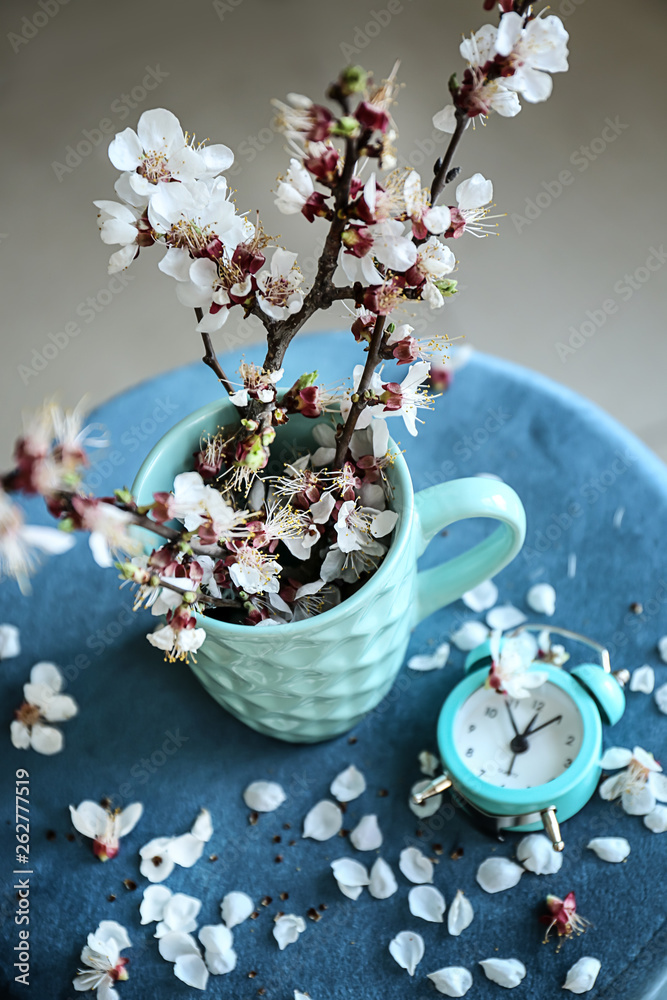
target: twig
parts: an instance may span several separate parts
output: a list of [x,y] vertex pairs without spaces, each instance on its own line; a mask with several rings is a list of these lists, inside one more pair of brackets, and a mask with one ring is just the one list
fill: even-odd
[[[232,395],[235,391],[220,364],[212,344],[211,338],[209,333],[202,332],[201,334],[205,349],[205,354],[202,361],[215,372],[219,380],[229,394]],[[198,322],[201,322],[203,315],[201,308],[195,306],[195,312]]]
[[466,113],[460,109],[456,110],[456,127],[448,146],[446,152],[439,169],[434,178],[431,189],[431,205],[435,205],[446,184],[446,178],[450,168],[452,160],[464,132],[468,119]]
[[361,412],[367,405],[364,395],[370,385],[373,374],[380,360],[380,350],[382,342],[386,317],[378,314],[375,324],[368,351],[368,356],[356,393],[357,399],[353,402],[341,434],[337,443],[334,467],[339,469],[343,463],[354,430]]
[[[201,593],[201,591],[192,591],[196,593],[198,602],[206,603],[214,607],[226,608],[237,607],[242,607],[241,602],[234,600],[226,600]],[[166,581],[161,576],[159,586],[173,591],[182,595],[188,591]]]

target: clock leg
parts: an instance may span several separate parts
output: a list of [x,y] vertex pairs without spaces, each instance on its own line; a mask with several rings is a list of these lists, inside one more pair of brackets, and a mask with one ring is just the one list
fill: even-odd
[[561,833],[558,821],[556,817],[556,806],[551,806],[541,812],[542,820],[546,834],[552,842],[554,851],[561,852],[564,848],[564,842],[561,838]]
[[451,787],[452,782],[448,777],[443,775],[430,782],[421,792],[415,793],[412,797],[413,802],[417,805],[421,805],[426,799],[441,793]]

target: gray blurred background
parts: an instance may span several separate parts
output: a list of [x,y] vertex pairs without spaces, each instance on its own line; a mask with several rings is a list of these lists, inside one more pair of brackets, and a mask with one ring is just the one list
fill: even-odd
[[[400,130],[399,160],[422,170],[425,184],[444,145],[442,134],[433,132],[430,116],[447,102],[447,76],[464,68],[457,49],[461,37],[489,19],[478,0],[146,0],[2,0],[2,214],[0,218],[0,273],[3,287],[1,467],[6,467],[22,410],[55,393],[69,405],[88,392],[93,404],[153,374],[202,356],[191,314],[176,301],[173,282],[156,270],[161,251],[143,251],[125,283],[110,283],[106,272],[109,249],[99,241],[93,199],[112,198],[116,172],[107,160],[105,130],[135,126],[141,112],[156,105],[173,109],[187,130],[231,146],[238,155],[232,178],[240,210],[261,208],[265,228],[301,254],[306,275],[325,225],[277,213],[271,189],[288,162],[281,137],[272,130],[269,98],[297,90],[318,100],[340,66],[357,61],[382,78],[400,56],[403,88],[395,111]],[[501,236],[483,241],[467,235],[455,244],[463,292],[430,318],[433,330],[466,337],[469,344],[542,372],[595,400],[667,459],[666,344],[663,329],[667,267],[661,256],[666,237],[664,76],[667,6],[659,0],[630,5],[624,0],[555,0],[550,10],[562,16],[570,35],[570,73],[556,75],[553,98],[507,121],[493,115],[487,126],[467,131],[457,161],[465,177],[478,170],[493,178]],[[262,327],[230,321],[215,339],[219,351],[261,337]],[[308,329],[329,329],[342,323],[342,309],[317,316]]]

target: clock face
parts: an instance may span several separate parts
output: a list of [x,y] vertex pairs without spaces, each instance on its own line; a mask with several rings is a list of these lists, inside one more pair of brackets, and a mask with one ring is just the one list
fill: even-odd
[[455,746],[462,761],[476,777],[494,786],[512,789],[525,789],[546,784],[561,775],[573,762],[581,749],[583,738],[582,718],[574,700],[559,686],[546,682],[523,699],[513,699],[481,686],[465,701],[457,714],[453,732]]

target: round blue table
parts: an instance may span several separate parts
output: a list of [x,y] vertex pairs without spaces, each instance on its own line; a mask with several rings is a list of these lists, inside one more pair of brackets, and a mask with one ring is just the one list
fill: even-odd
[[[263,989],[268,1000],[290,1000],[296,987],[318,1000],[425,1000],[438,996],[425,974],[447,965],[466,965],[474,975],[471,999],[499,997],[501,988],[487,980],[477,962],[488,957],[517,957],[528,967],[516,997],[560,998],[566,970],[582,955],[597,956],[603,966],[590,1000],[658,1000],[667,942],[667,839],[597,798],[565,825],[566,853],[561,872],[551,876],[525,875],[513,890],[489,897],[474,881],[478,864],[492,853],[512,858],[518,837],[499,845],[474,829],[460,812],[446,825],[438,815],[421,822],[407,808],[408,789],[419,778],[418,753],[435,749],[435,725],[441,702],[462,675],[463,654],[454,650],[446,669],[422,675],[405,668],[387,699],[349,736],[316,746],[282,744],[253,732],[219,708],[183,664],[166,664],[143,637],[155,622],[146,614],[132,614],[132,594],[93,562],[84,537],[69,554],[45,565],[29,599],[5,582],[1,619],[21,626],[21,657],[3,662],[0,680],[7,727],[32,663],[50,659],[62,667],[81,712],[64,725],[65,752],[50,758],[14,749],[4,736],[2,796],[2,997],[71,998],[80,949],[102,918],[121,921],[131,936],[130,979],[117,987],[122,1000],[170,1000],[195,995],[159,956],[152,925],[140,927],[138,907],[146,881],[139,874],[137,849],[153,837],[186,832],[202,805],[211,810],[216,832],[194,869],[176,868],[165,884],[204,900],[198,923],[219,923],[219,901],[231,889],[274,900],[235,931],[236,971],[209,980],[209,995],[251,1000]],[[653,664],[659,685],[667,680],[667,668],[658,659],[655,641],[667,631],[664,537],[667,524],[667,470],[639,441],[589,403],[541,376],[478,353],[437,403],[415,441],[400,433],[417,490],[441,480],[494,472],[519,491],[529,518],[524,552],[497,577],[501,600],[523,608],[530,584],[551,581],[559,594],[554,622],[587,634],[610,646],[613,668]],[[152,379],[102,405],[91,418],[107,427],[113,443],[97,457],[88,480],[99,495],[132,481],[144,455],[168,428],[220,391],[209,370],[198,363]],[[351,829],[366,813],[376,813],[385,839],[380,853],[398,873],[399,891],[388,900],[347,900],[338,890],[328,867],[332,859],[353,854],[370,866],[375,855],[357,855],[346,838],[320,843],[300,838],[302,819],[313,804],[327,796],[332,777],[352,762],[365,774],[369,788],[346,809],[345,826]],[[413,843],[439,860],[434,880],[449,904],[460,887],[474,904],[475,920],[458,939],[410,914],[406,900],[410,885],[397,870],[398,852]],[[14,776],[17,768],[29,769],[31,800],[31,991],[13,981],[16,893],[14,887]],[[140,799],[146,812],[115,860],[102,865],[70,826],[68,804],[107,796],[118,806]],[[288,356],[285,384],[316,365],[330,384],[348,377],[359,353],[348,333],[299,338]],[[606,745],[641,746],[667,759],[667,720],[645,694],[629,693],[626,715],[606,737]],[[561,949],[541,944],[540,903],[548,892],[563,896],[572,889],[593,928]],[[409,654],[427,651],[472,615],[460,601],[425,621],[414,634]],[[247,784],[261,778],[277,780],[286,788],[287,802],[252,826],[241,793]],[[270,931],[278,909],[299,914],[326,905],[296,944],[280,953]],[[404,929],[419,931],[427,951],[412,980],[387,952],[390,939]],[[484,529],[477,521],[457,524],[428,548],[425,566],[468,547]],[[593,835],[626,836],[633,849],[625,864],[607,865],[584,847]],[[29,518],[49,523],[37,503],[28,503]],[[247,349],[246,360],[261,361],[261,348]],[[236,369],[237,355],[221,359],[227,371]],[[568,576],[570,554],[576,554],[576,575]],[[628,610],[633,601],[644,605],[641,615]]]

